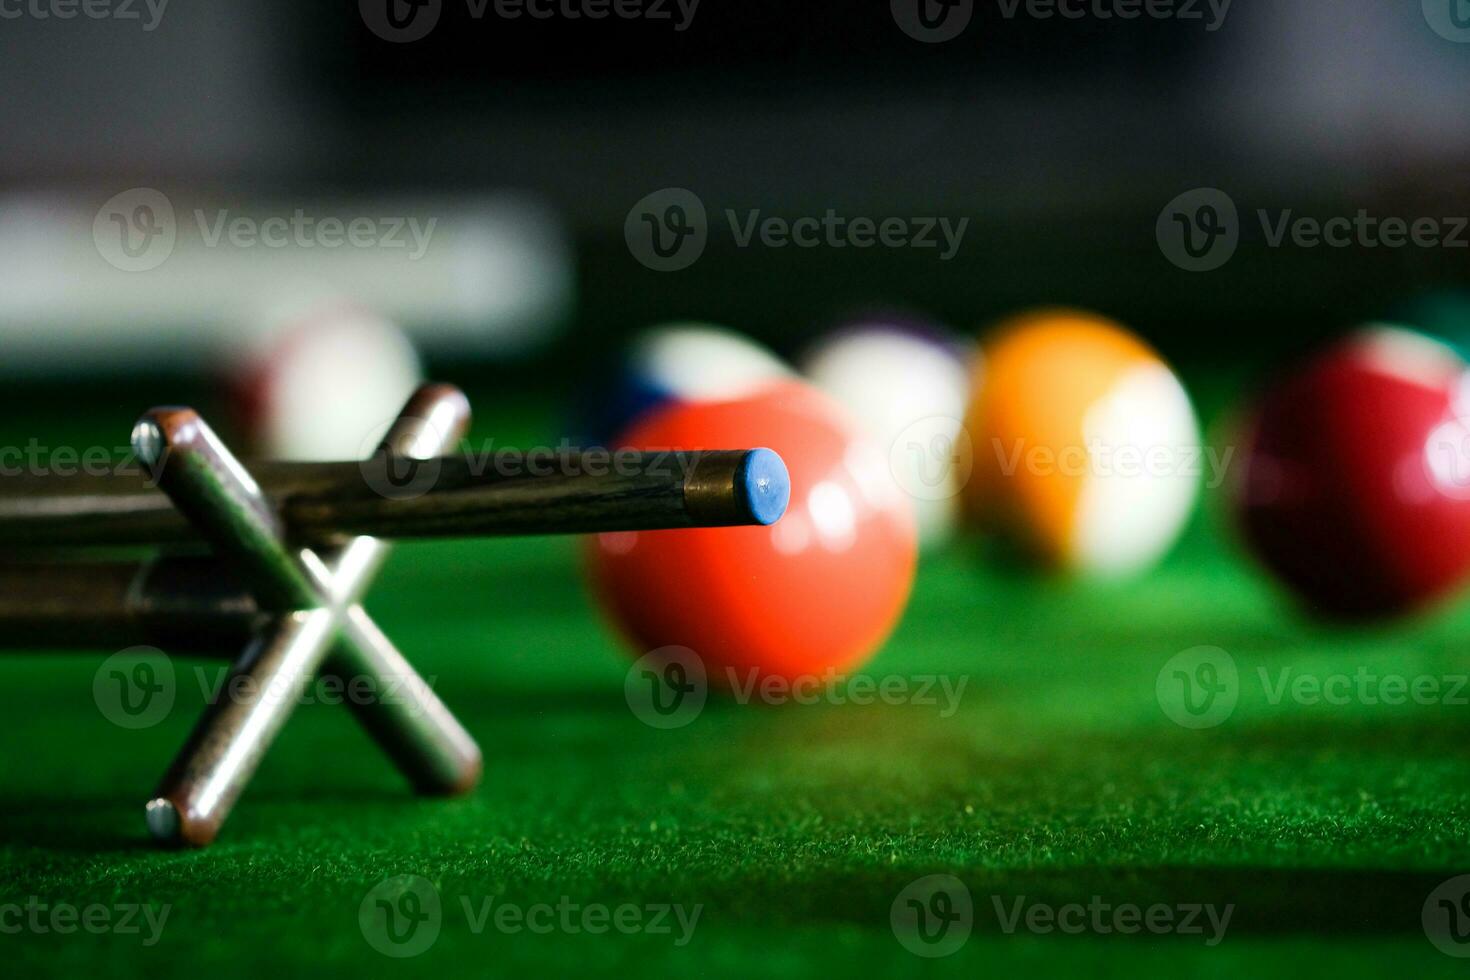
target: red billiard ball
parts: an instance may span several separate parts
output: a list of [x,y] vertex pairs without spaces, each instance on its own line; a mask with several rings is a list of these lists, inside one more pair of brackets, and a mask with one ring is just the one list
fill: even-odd
[[1421,608],[1451,593],[1470,576],[1470,396],[1465,364],[1451,349],[1420,334],[1397,328],[1374,328],[1352,336],[1318,356],[1268,394],[1246,426],[1233,505],[1250,549],[1310,608],[1324,615],[1353,618],[1383,617]]
[[783,517],[771,526],[599,534],[588,539],[585,551],[589,572],[600,600],[640,654],[671,645],[692,649],[701,659],[711,687],[744,686],[753,675],[793,680],[856,668],[882,644],[896,624],[908,599],[916,566],[917,534],[912,502],[895,486],[885,457],[832,400],[809,386],[792,380],[735,401],[672,403],[646,416],[617,443],[641,449],[771,448],[784,459],[790,476],[790,503]]

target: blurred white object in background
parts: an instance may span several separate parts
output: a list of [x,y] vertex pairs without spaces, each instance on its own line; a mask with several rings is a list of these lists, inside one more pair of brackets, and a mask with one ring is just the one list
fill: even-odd
[[278,304],[262,313],[248,341],[234,345],[222,360],[232,407],[252,455],[280,459],[309,460],[349,460],[368,455],[423,377],[420,361],[410,340],[390,321],[350,302],[328,300]]
[[815,385],[846,406],[889,461],[892,480],[915,504],[921,544],[928,549],[951,540],[958,524],[958,494],[969,473],[970,444],[963,426],[977,354],[938,328],[903,317],[860,317],[822,340],[801,361],[802,370]]
[[144,187],[87,196],[30,195],[0,199],[0,371],[11,373],[113,370],[188,370],[211,362],[223,341],[262,326],[241,316],[265,297],[289,297],[292,302],[350,300],[399,324],[423,350],[486,357],[522,352],[546,340],[570,310],[574,267],[561,227],[549,210],[521,196],[409,199],[210,201]]
[[[1462,172],[1465,155],[1470,152],[1470,113],[1464,110],[1464,85],[1470,52],[1470,23],[1457,31],[1459,43],[1438,31],[1470,15],[1467,0],[1435,0],[1386,3],[1381,0],[1295,0],[1291,2],[1236,6],[1227,29],[1221,31],[1214,65],[1201,71],[1198,83],[1208,97],[1200,101],[1220,115],[1214,134],[1222,148],[1237,147],[1274,194],[1321,195],[1349,185],[1351,194],[1372,191],[1384,172],[1426,170],[1442,176]],[[1249,168],[1237,179],[1248,184]]]

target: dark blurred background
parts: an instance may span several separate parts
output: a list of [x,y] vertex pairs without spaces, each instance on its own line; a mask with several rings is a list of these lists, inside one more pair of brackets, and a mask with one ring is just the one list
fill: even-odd
[[[748,331],[789,353],[846,310],[873,305],[922,310],[969,332],[1020,306],[1064,302],[1098,309],[1130,323],[1183,365],[1261,362],[1371,316],[1419,288],[1470,282],[1470,249],[1269,248],[1253,216],[1258,208],[1308,215],[1470,215],[1470,47],[1437,34],[1425,10],[1437,0],[1235,0],[1220,24],[1209,4],[1188,2],[1201,19],[1039,18],[982,0],[961,36],[943,43],[920,43],[899,29],[888,2],[703,0],[681,31],[684,12],[670,0],[667,20],[474,17],[466,0],[442,0],[439,21],[423,40],[390,44],[368,28],[361,4],[174,0],[151,31],[138,22],[7,15],[0,25],[0,228],[45,195],[66,194],[95,206],[134,185],[276,201],[513,191],[548,208],[569,246],[573,286],[536,343],[511,363],[556,364],[547,385],[595,367],[627,332],[667,318],[700,317]],[[957,257],[946,263],[924,250],[735,247],[721,217],[726,208],[775,215],[948,216],[972,221]],[[1178,194],[1200,186],[1222,188],[1240,205],[1244,228],[1238,256],[1215,273],[1186,273],[1164,258],[1154,234],[1160,210]],[[624,218],[638,199],[663,187],[688,187],[708,206],[712,230],[706,255],[681,272],[652,272],[634,259],[623,239]],[[430,359],[464,367],[452,348],[431,348]]]

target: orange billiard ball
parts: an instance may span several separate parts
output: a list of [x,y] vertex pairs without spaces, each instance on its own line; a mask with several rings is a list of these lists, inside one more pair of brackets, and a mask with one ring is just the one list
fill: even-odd
[[1169,366],[1145,343],[1123,327],[1095,314],[1065,310],[1046,310],[1020,316],[999,326],[983,347],[984,379],[977,381],[965,423],[973,450],[973,472],[962,496],[968,517],[1048,568],[1090,575],[1121,576],[1148,568],[1173,544],[1193,510],[1202,481],[1200,432],[1189,397]]

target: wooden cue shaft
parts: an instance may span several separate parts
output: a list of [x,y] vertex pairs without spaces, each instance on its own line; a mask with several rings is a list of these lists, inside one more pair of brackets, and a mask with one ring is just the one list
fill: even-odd
[[[317,463],[259,462],[246,465],[293,536],[308,543],[356,535],[390,538],[416,538],[577,533],[769,524],[784,510],[788,488],[784,463],[771,451],[619,452],[502,452],[418,461],[413,472],[393,472],[404,463],[381,455],[369,461]],[[0,545],[18,548],[157,545],[196,540],[194,531],[163,494],[137,472],[82,476],[29,476],[0,478]]]
[[0,649],[27,650],[101,648],[118,649],[140,645],[158,646],[176,652],[233,657],[269,616],[226,564],[213,558],[177,556],[139,561],[0,563]]

